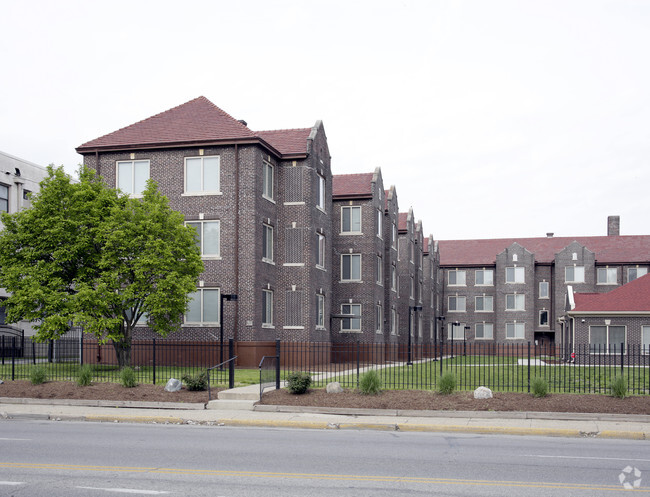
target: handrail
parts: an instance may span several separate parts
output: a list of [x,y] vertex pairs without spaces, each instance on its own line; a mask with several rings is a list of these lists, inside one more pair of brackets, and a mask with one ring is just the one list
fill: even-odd
[[[279,358],[278,354],[273,356],[263,356],[260,362],[258,367],[259,369],[260,381],[259,386],[260,384],[260,399],[261,401],[264,389],[264,384],[262,380],[262,366],[265,360],[268,359],[274,359],[279,362]],[[276,364],[276,380],[275,378],[276,388],[279,386],[277,384],[279,380],[278,375],[277,362]]]
[[208,373],[207,375],[208,383],[208,393],[209,401],[211,401],[211,392],[210,375],[210,371],[217,368],[221,368],[222,369],[225,364],[229,364],[229,388],[234,388],[234,360],[237,359],[237,356],[234,356],[229,359],[207,369]]
[[238,358],[235,356],[231,358],[216,365],[206,369],[208,370],[208,371],[218,368]]

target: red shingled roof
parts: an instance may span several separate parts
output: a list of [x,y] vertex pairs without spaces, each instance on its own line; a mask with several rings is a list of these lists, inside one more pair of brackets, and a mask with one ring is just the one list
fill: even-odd
[[577,293],[574,294],[576,307],[572,310],[573,313],[590,312],[650,312],[650,273],[631,282],[621,286],[609,292],[597,294]]
[[596,262],[601,263],[618,263],[622,262],[637,263],[642,263],[650,261],[650,235],[635,235],[631,236],[560,237],[463,240],[447,240],[439,241],[440,263],[445,266],[490,265],[495,264],[497,254],[516,242],[535,255],[535,261],[543,263],[549,263],[554,261],[556,254],[575,241],[596,254]]
[[333,189],[333,197],[372,197],[372,182],[374,173],[362,173],[360,174],[355,174],[335,175],[332,177]]
[[305,154],[307,151],[307,140],[311,132],[311,128],[304,128],[300,129],[277,130],[267,131],[260,131],[255,134],[264,140],[283,155]]

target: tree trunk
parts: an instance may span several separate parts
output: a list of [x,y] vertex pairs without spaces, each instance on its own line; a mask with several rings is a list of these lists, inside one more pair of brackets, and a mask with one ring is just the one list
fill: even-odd
[[124,323],[121,327],[122,334],[122,338],[120,341],[113,339],[113,344],[116,355],[118,361],[118,365],[120,370],[131,365],[131,330]]

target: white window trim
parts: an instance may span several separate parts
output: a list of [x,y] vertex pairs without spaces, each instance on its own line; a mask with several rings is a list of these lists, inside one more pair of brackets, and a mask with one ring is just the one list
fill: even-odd
[[[538,291],[539,299],[543,299],[546,300],[550,299],[550,283],[545,281],[541,281],[543,282],[539,282]],[[545,285],[547,288],[546,296],[542,296],[542,292],[541,291],[542,285]]]
[[341,309],[341,314],[346,314],[343,309],[346,306],[358,306],[359,310],[359,314],[354,316],[359,316],[354,318],[349,319],[359,319],[359,328],[344,329],[343,326],[345,319],[340,319],[340,333],[362,333],[362,311],[363,311],[361,303],[349,303],[347,304],[341,304],[340,311]]
[[[596,281],[597,285],[610,286],[618,284],[618,269],[615,267],[612,268],[608,267],[602,268],[604,267],[597,267],[596,270]],[[614,282],[607,281],[603,282],[599,280],[599,273],[603,270],[607,271],[606,272],[607,279],[609,279],[610,271],[614,272]]]
[[[325,296],[322,294],[317,294],[317,301],[316,318],[317,316],[316,329],[319,330],[326,330],[325,323]],[[321,325],[318,321],[321,315],[321,305],[322,307],[322,317],[323,321]]]
[[[218,195],[222,195],[221,188],[221,157],[218,155],[212,155],[210,156],[193,156],[184,158],[184,190],[182,196],[201,196]],[[187,189],[187,159],[201,159],[201,182],[203,182],[203,164],[205,158],[217,158],[219,163],[218,169],[218,181],[219,185],[217,190],[204,190],[188,192]]]
[[[448,296],[448,303],[447,308],[449,313],[462,313],[466,312],[467,306],[466,296],[454,295],[452,296]],[[456,299],[458,304],[458,299],[463,299],[464,303],[464,309],[462,310],[451,310],[450,301],[452,298]]]
[[[275,169],[274,165],[267,161],[263,159],[263,166],[262,189],[262,197],[270,202],[275,203]],[[271,169],[271,177],[272,175],[271,184],[271,196],[267,195],[267,192],[265,191],[265,187],[267,179],[267,167]]]
[[[480,313],[493,313],[494,311],[494,297],[490,295],[479,295],[475,296],[475,312]],[[490,310],[480,309],[479,311],[477,302],[479,298],[483,298],[485,303],[485,299],[491,299],[492,307]]]
[[[316,268],[323,270],[325,270],[326,258],[326,240],[325,235],[317,232],[317,242],[318,246],[317,250],[317,254]],[[323,265],[320,264],[321,260],[320,260],[322,255],[322,259]]]
[[[453,341],[461,341],[466,340],[466,333],[465,329],[466,323],[460,323],[457,325],[453,323],[448,323],[448,337]],[[454,329],[461,329],[461,336],[456,337],[454,334]]]
[[[581,283],[585,283],[585,266],[579,265],[575,265],[573,266],[565,266],[565,284]],[[567,277],[567,269],[568,269],[573,267],[574,271],[574,279],[575,277],[575,268],[582,268],[583,275],[583,279],[581,280],[574,280],[576,279],[569,280]]]
[[628,267],[627,270],[627,282],[632,281],[634,280],[630,280],[630,272],[633,270],[638,272],[640,270],[645,270],[644,274],[640,276],[637,273],[637,276],[633,279],[637,279],[644,275],[648,274],[648,268],[646,267]]
[[376,268],[377,275],[376,276],[376,284],[382,286],[383,288],[384,284],[384,280],[383,282],[384,277],[383,272],[384,274],[383,267],[383,257],[377,255]]
[[[189,220],[185,221],[185,225],[194,224],[201,223],[200,243],[200,247],[201,255],[202,260],[221,260],[220,247],[221,249],[221,231],[220,220]],[[204,239],[203,232],[203,223],[218,223],[219,227],[219,245],[217,254],[203,254],[203,243]]]
[[[356,283],[363,282],[363,269],[362,262],[363,264],[362,255],[362,254],[354,253],[350,254],[340,254],[340,283]],[[351,257],[353,256],[359,258],[359,279],[343,279],[343,257]]]
[[383,213],[381,209],[377,209],[377,233],[376,235],[378,238],[383,240]]
[[383,332],[383,308],[381,304],[376,304],[375,312],[376,316],[375,316],[377,321],[376,326],[376,333],[378,334],[382,334]]
[[[508,284],[525,284],[525,268],[522,266],[510,266],[506,267],[506,277],[505,282]],[[508,269],[514,269],[514,280],[509,282],[508,277]],[[522,272],[523,278],[520,282],[517,278],[517,274]]]
[[[463,287],[467,286],[467,271],[465,270],[453,269],[455,270],[448,270],[448,275],[447,286],[450,287]],[[450,283],[450,279],[449,276],[452,272],[456,273],[460,273],[461,272],[465,274],[465,283],[460,284],[458,283]]]
[[[271,314],[270,318],[270,322],[264,322],[264,318],[262,314],[262,328],[271,329],[275,328],[274,321],[274,294],[273,290],[267,289],[262,289],[263,295],[267,295],[270,294],[271,298],[270,314]],[[263,298],[262,303],[263,305],[267,305]]]
[[[494,285],[494,270],[490,269],[483,269],[479,270],[475,270],[475,286],[482,287],[493,287]],[[476,283],[477,279],[476,274],[480,272],[484,272],[483,273],[487,272],[491,272],[492,274],[492,283]]]
[[[525,294],[521,293],[519,294],[516,293],[512,294],[506,294],[505,305],[506,303],[505,310],[508,312],[521,312],[526,310],[526,301]],[[515,307],[513,308],[508,308],[508,296],[513,296],[516,298],[514,299]],[[517,305],[518,301],[523,301],[523,307],[518,309]]]
[[[475,340],[494,340],[494,325],[495,324],[491,323],[481,322],[483,323],[477,323],[475,324],[474,337]],[[480,325],[484,327],[483,337],[478,337],[477,334],[477,327]],[[485,333],[485,326],[491,326],[491,336],[486,338]]]
[[[525,323],[523,322],[519,322],[513,321],[515,322],[506,322],[505,325],[506,326],[505,333],[506,337],[505,335],[506,340],[521,340],[525,339],[526,333],[525,327]],[[507,329],[509,324],[515,325],[514,326],[515,336],[513,337],[508,337],[507,334]],[[519,324],[523,329],[523,333],[521,337],[516,336],[517,328]]]
[[[592,328],[593,326],[604,327],[606,328],[606,340],[607,338],[606,351],[604,352],[593,352],[589,350],[589,355],[620,355],[620,349],[618,349],[620,343],[610,343],[610,327],[624,327],[624,355],[627,355],[628,336],[627,338],[628,327],[627,325],[611,324],[604,324],[602,325],[590,325],[589,328],[588,346],[591,350],[591,340]],[[617,350],[614,352],[609,352],[610,348],[616,346]]]
[[[186,312],[183,316],[183,322],[182,327],[221,327],[221,315],[219,314],[217,322],[205,321],[186,321]],[[204,310],[203,312],[204,302],[203,296],[204,290],[216,290],[218,294],[218,302],[220,302],[221,296],[221,291],[219,287],[198,287],[195,293],[199,293],[201,300],[201,317],[203,318]]]
[[[650,325],[642,325],[641,328],[641,345],[642,349],[641,351],[642,355],[650,355]],[[647,344],[648,344],[644,349],[644,343],[643,338],[645,333],[647,333]]]
[[326,181],[324,176],[317,172],[318,183],[317,188],[318,188],[317,195],[316,207],[320,210],[325,213],[326,211],[325,207],[326,197]]
[[[538,319],[537,323],[539,327],[548,328],[550,328],[550,310],[545,309],[541,309],[538,313]],[[541,317],[543,312],[547,313],[547,323],[542,325],[541,321]]]
[[[270,230],[271,236],[271,242],[270,246],[271,254],[271,258],[266,257],[262,253],[262,261],[271,264],[275,264],[274,260],[275,254],[275,237],[274,228],[271,224],[263,223],[263,229],[267,234],[267,244],[268,242],[268,233]],[[262,244],[263,253],[266,248],[264,244]]]
[[[134,168],[136,162],[147,162],[148,170],[147,180],[151,178],[151,163],[150,159],[133,159],[129,160],[122,160],[116,161],[115,166],[115,177],[116,189],[119,189],[119,163],[131,163],[132,167],[131,174],[131,186],[133,190],[135,183],[135,166]],[[135,193],[132,191],[130,192],[123,192],[134,198],[141,198],[143,197],[142,193]]]
[[[363,235],[363,218],[362,220],[363,213],[362,206],[341,206],[340,228],[340,235],[345,236],[352,236]],[[359,231],[343,231],[343,223],[344,211],[348,210],[352,211],[354,209],[359,209]]]

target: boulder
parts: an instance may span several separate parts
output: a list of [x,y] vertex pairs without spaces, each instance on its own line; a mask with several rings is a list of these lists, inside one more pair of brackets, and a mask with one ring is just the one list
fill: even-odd
[[165,391],[171,392],[175,392],[181,390],[182,384],[183,383],[179,380],[174,378],[170,378],[165,387]]
[[482,386],[477,388],[474,392],[474,398],[477,399],[485,399],[492,398],[493,396],[492,392],[489,388]]
[[326,392],[329,393],[341,393],[343,392],[343,388],[341,386],[339,382],[332,382],[326,385]]

